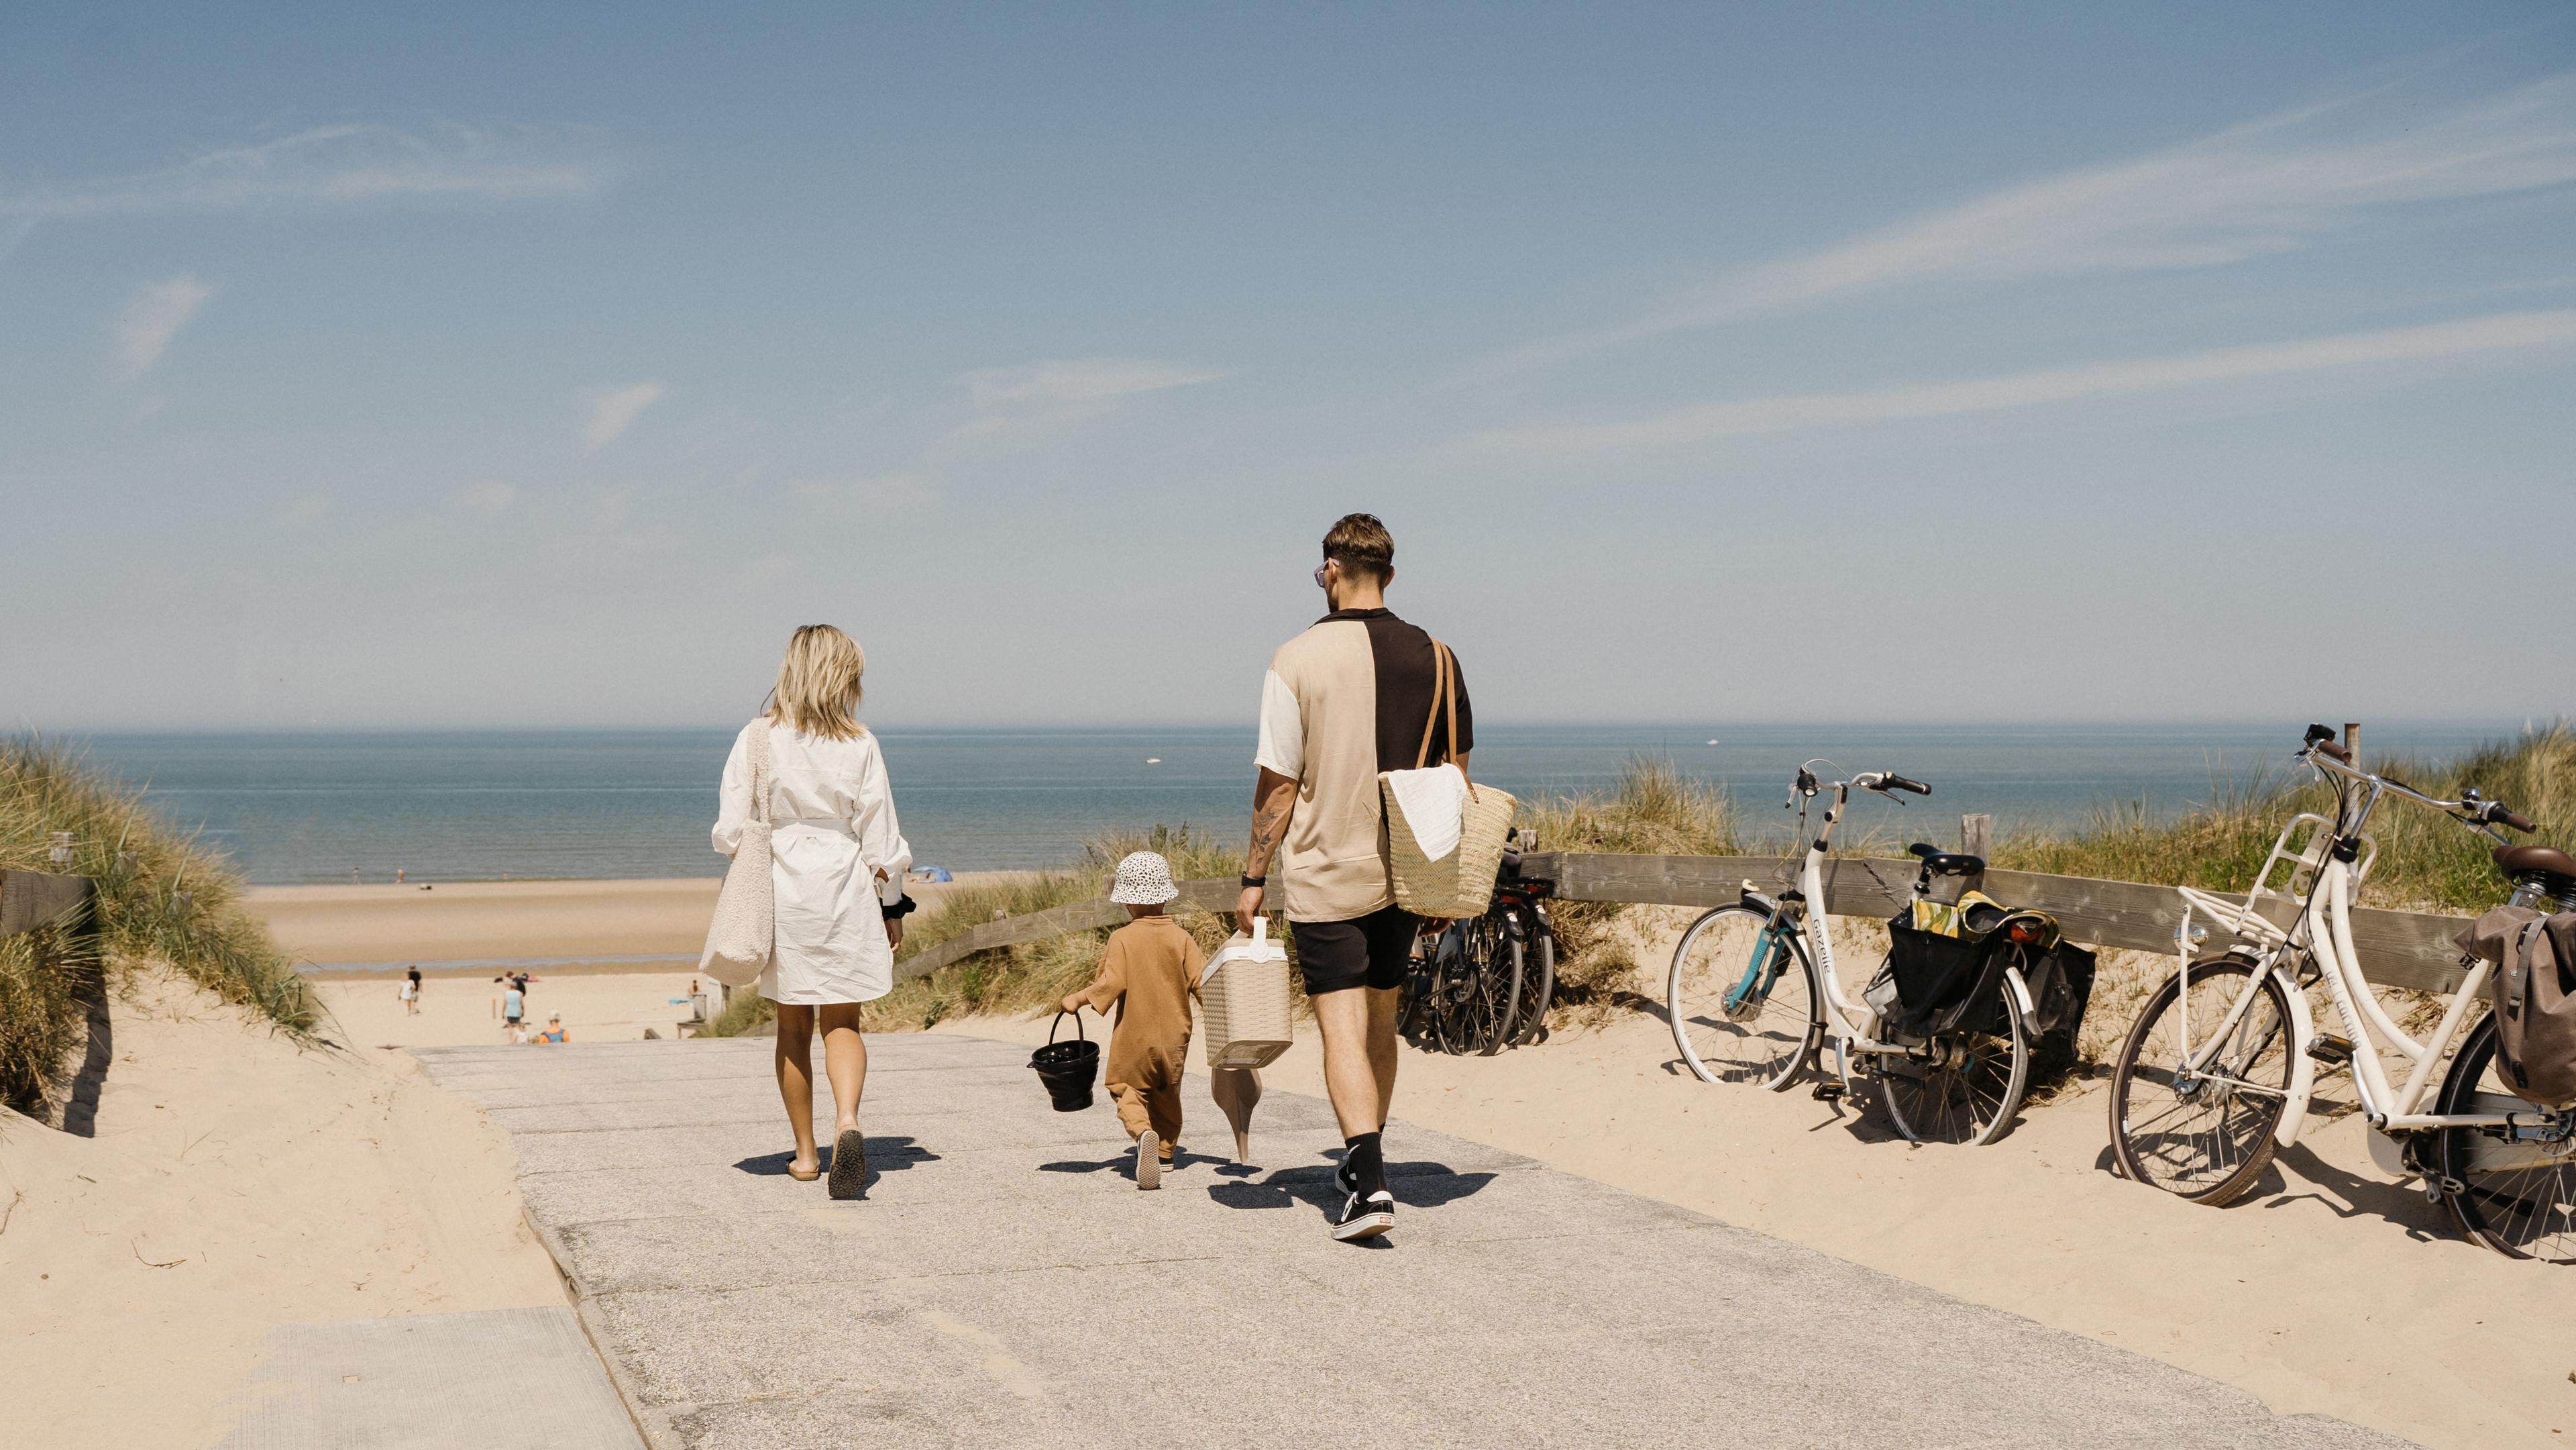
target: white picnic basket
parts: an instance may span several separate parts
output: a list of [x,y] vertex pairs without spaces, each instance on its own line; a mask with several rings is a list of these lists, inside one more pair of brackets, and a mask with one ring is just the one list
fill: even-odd
[[[1382,772],[1379,777],[1393,891],[1399,906],[1419,916],[1453,919],[1481,916],[1489,906],[1518,802],[1512,795],[1490,786],[1478,786],[1467,778],[1461,826],[1456,847],[1434,859],[1427,853],[1399,801],[1395,778],[1408,772]],[[1457,695],[1454,660],[1447,646],[1435,640],[1435,686],[1430,714],[1417,755],[1417,771],[1428,764],[1431,743],[1445,709],[1448,725],[1445,754],[1455,756]],[[1432,769],[1465,771],[1451,759]]]
[[1212,1069],[1259,1068],[1285,1053],[1293,1039],[1289,958],[1283,944],[1267,937],[1268,918],[1256,916],[1252,934],[1236,933],[1205,963],[1200,984],[1201,1028],[1206,1064]]

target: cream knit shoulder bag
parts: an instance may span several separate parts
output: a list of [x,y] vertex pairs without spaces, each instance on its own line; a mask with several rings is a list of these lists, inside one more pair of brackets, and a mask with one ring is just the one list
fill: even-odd
[[699,970],[728,987],[743,987],[757,981],[772,956],[775,906],[771,859],[771,824],[768,818],[772,785],[768,721],[756,720],[747,737],[751,809],[720,890]]

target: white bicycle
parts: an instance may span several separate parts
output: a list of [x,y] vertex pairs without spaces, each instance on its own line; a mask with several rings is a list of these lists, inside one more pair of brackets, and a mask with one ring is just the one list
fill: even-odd
[[[1980,986],[1998,1000],[1968,1004],[1963,1027],[1911,1044],[1880,1040],[1878,1014],[1843,991],[1827,926],[1822,868],[1851,789],[1930,795],[1929,786],[1891,773],[1869,772],[1821,786],[1809,762],[1798,771],[1789,801],[1800,808],[1799,834],[1805,838],[1808,803],[1822,791],[1832,793],[1821,830],[1807,843],[1798,888],[1770,897],[1746,880],[1740,901],[1705,912],[1679,939],[1668,976],[1667,1003],[1673,1038],[1685,1065],[1705,1083],[1751,1082],[1776,1093],[1801,1079],[1829,1038],[1836,1067],[1815,1090],[1820,1099],[1856,1096],[1857,1078],[1873,1081],[1896,1129],[1911,1141],[1983,1145],[2008,1132],[2028,1082],[2035,1038],[2030,990],[2015,965]],[[1984,869],[1978,858],[1915,848],[1926,859],[1917,893],[1936,875],[1965,875]]]
[[[2429,1038],[2417,1042],[2387,1015],[2361,972],[2351,933],[2351,904],[2377,853],[2363,829],[2383,795],[2397,794],[2444,812],[2502,843],[2496,824],[2529,833],[2533,824],[2470,788],[2460,800],[2441,800],[2356,766],[2323,726],[2311,726],[2297,758],[2336,783],[2336,817],[2302,813],[2287,823],[2244,900],[2178,887],[2186,908],[2177,933],[2177,972],[2145,1003],[2116,1063],[2109,1107],[2112,1144],[2125,1176],[2193,1201],[2222,1206],[2251,1189],[2278,1148],[2297,1140],[2319,1064],[2351,1067],[2375,1162],[2395,1176],[2417,1178],[2471,1238],[2507,1255],[2576,1263],[2576,1108],[2550,1111],[2509,1095],[2493,1071],[2499,1038],[2491,1010],[2460,1034],[2490,970],[2486,961],[2463,955],[2463,977]],[[2550,847],[2499,845],[2492,858],[2514,884],[2513,903],[2576,905],[2576,860]],[[2303,987],[2321,980],[2334,1005],[2344,1035],[2317,1032]],[[2263,914],[2264,902],[2296,901],[2297,917],[2286,929]],[[2217,954],[2192,960],[2213,929],[2234,935],[2235,943]],[[2395,1083],[2382,1062],[2382,1044],[2398,1053],[2406,1077]],[[2432,1080],[2456,1038],[2460,1044],[2435,1094]]]

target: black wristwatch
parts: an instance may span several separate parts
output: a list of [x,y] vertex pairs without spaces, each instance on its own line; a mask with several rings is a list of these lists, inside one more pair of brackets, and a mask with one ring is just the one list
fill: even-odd
[[1266,888],[1266,876],[1254,876],[1247,874],[1240,876],[1241,885],[1246,888]]

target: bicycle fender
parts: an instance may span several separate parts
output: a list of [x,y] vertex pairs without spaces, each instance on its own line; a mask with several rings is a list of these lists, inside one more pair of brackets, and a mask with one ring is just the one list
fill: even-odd
[[2274,975],[2281,980],[2289,1006],[2293,1034],[2288,1045],[2292,1060],[2292,1072],[2282,1115],[2275,1129],[2275,1143],[2284,1148],[2293,1146],[2303,1123],[2314,1084],[2315,1060],[2308,1055],[2307,1048],[2313,1037],[2313,1018],[2305,992],[2297,987],[2292,976],[2275,969]]
[[2016,1011],[2021,1020],[2026,1038],[2035,1044],[2039,1034],[2035,1016],[2034,1000],[2017,965],[2006,967],[2005,978],[2016,1005]]

